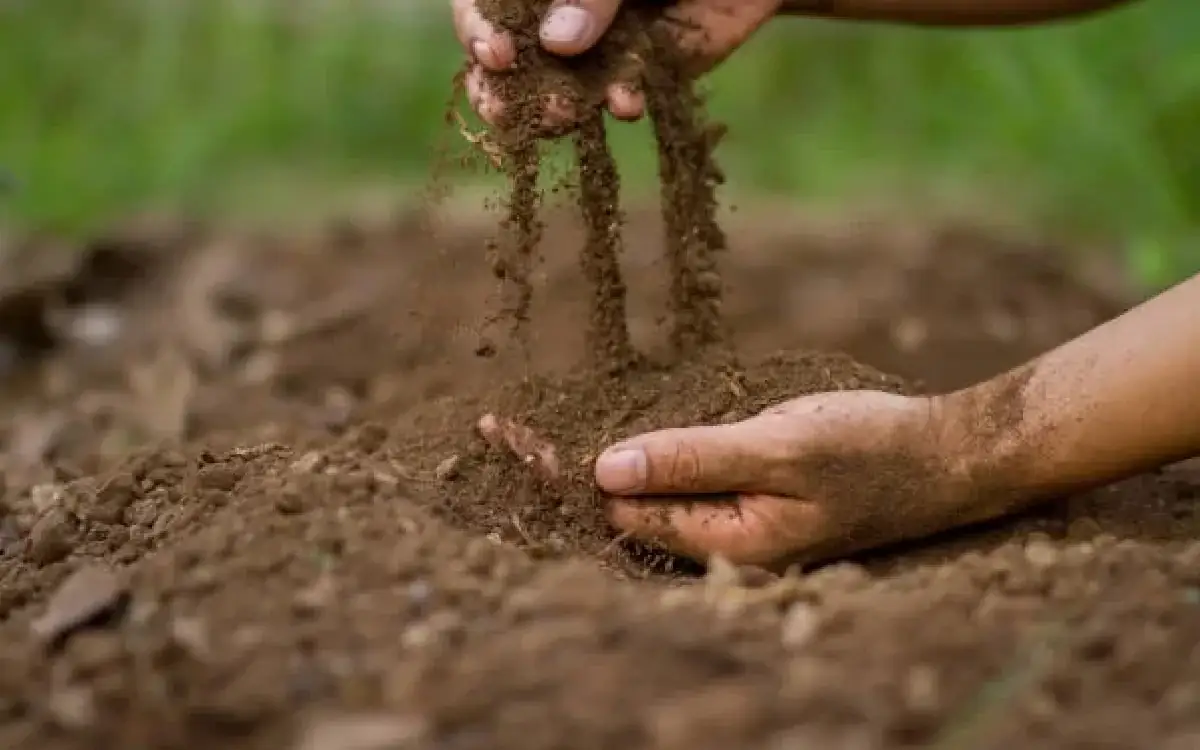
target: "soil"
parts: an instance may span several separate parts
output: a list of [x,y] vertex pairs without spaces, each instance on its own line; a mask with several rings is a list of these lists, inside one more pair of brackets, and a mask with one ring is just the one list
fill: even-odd
[[[593,479],[591,464],[603,448],[613,442],[653,429],[724,423],[744,419],[787,399],[811,393],[859,389],[912,392],[907,384],[843,356],[812,352],[779,353],[741,368],[733,358],[664,364],[646,362],[615,377],[597,378],[590,368],[572,372],[566,377],[536,377],[479,398],[438,400],[409,412],[400,431],[417,436],[405,455],[426,455],[437,463],[416,467],[430,475],[443,475],[434,497],[434,512],[459,525],[514,544],[542,556],[591,555],[627,576],[669,575],[677,570],[694,572],[696,567],[655,548],[625,543],[606,519],[602,499]],[[509,421],[554,452],[553,465],[560,470],[552,476],[533,470],[504,445],[493,446],[473,428],[484,413]],[[530,443],[529,454],[537,456],[537,445]]]
[[[678,21],[669,15],[670,4],[651,2],[623,3],[599,44],[582,54],[567,59],[544,51],[538,32],[552,0],[486,0],[478,6],[482,15],[513,38],[517,59],[509,71],[484,73],[484,83],[505,104],[504,116],[493,134],[505,156],[503,165],[511,184],[503,226],[507,235],[492,248],[496,273],[511,284],[515,301],[505,311],[512,320],[518,340],[524,343],[531,299],[529,277],[540,238],[539,151],[546,139],[572,132],[577,160],[578,203],[587,233],[580,260],[591,285],[592,310],[588,335],[588,360],[593,370],[609,376],[635,365],[639,357],[630,344],[626,318],[625,285],[618,269],[623,219],[619,199],[620,180],[606,137],[604,108],[609,87],[617,83],[644,92],[658,150],[665,251],[670,264],[669,311],[673,318],[671,341],[678,359],[692,359],[725,342],[721,322],[722,283],[716,267],[716,255],[726,249],[726,239],[717,221],[716,187],[724,180],[713,156],[722,129],[708,125],[686,55],[676,44]],[[553,125],[546,115],[556,109],[569,114]]]
[[[1186,463],[1062,501],[1032,514],[779,579],[723,568],[638,578],[582,532],[551,553],[478,511],[462,477],[486,474],[465,455],[456,481],[436,475],[452,446],[474,446],[466,404],[507,409],[550,432],[568,431],[570,415],[538,400],[538,382],[571,391],[590,313],[586,286],[574,259],[549,254],[534,275],[527,354],[501,348],[491,360],[475,357],[475,330],[496,280],[477,258],[494,227],[464,218],[444,223],[402,211],[383,220],[342,222],[320,236],[238,236],[215,231],[192,237],[121,292],[46,307],[54,339],[5,371],[0,428],[5,478],[0,553],[0,746],[17,749],[150,748],[647,748],[1192,748],[1200,741],[1200,511],[1200,469]],[[1133,300],[1089,281],[1054,249],[968,228],[803,220],[743,211],[725,223],[736,250],[725,257],[725,324],[745,363],[787,351],[835,350],[938,391],[1002,371],[1124,310]],[[672,351],[659,212],[629,210],[624,239],[631,341],[655,361]],[[614,437],[674,416],[723,417],[720,369],[696,367],[694,391],[668,388],[625,423],[613,420],[630,393],[593,391],[596,401],[574,407],[611,421]],[[544,245],[580,247],[584,235],[573,218],[548,215]],[[732,382],[752,394],[739,409],[783,394],[756,380],[756,367]],[[535,503],[519,520],[530,536],[553,530]],[[452,401],[461,436],[432,429]],[[899,382],[839,360],[866,382]],[[573,450],[588,452],[606,438],[598,429]]]

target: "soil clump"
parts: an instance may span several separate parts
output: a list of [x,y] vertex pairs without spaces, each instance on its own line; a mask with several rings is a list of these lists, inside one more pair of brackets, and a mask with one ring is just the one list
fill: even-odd
[[[618,378],[603,379],[584,369],[564,378],[538,377],[498,389],[483,398],[441,400],[413,410],[396,430],[401,434],[416,436],[399,451],[406,456],[426,456],[421,469],[438,480],[431,510],[454,524],[520,546],[538,556],[581,556],[597,559],[627,576],[694,574],[696,567],[649,545],[626,543],[606,520],[603,498],[593,482],[593,459],[611,443],[649,430],[731,422],[750,417],[784,400],[818,392],[864,389],[911,394],[913,386],[841,355],[816,352],[788,352],[766,357],[743,369],[732,359],[713,358],[670,366],[646,361]],[[519,452],[501,441],[490,440],[479,422],[487,414],[517,435]]]

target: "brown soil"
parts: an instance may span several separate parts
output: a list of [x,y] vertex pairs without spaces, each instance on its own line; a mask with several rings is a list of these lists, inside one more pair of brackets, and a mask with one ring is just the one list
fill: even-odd
[[[445,476],[434,495],[434,511],[459,525],[515,544],[543,556],[588,555],[598,557],[626,575],[695,571],[695,567],[664,553],[638,545],[624,545],[604,516],[603,504],[592,477],[592,461],[607,444],[654,429],[742,420],[786,399],[811,393],[856,389],[908,392],[907,384],[841,356],[816,353],[777,354],[742,370],[732,359],[668,366],[645,363],[617,378],[596,378],[592,371],[576,372],[566,378],[534,378],[480,398],[439,400],[413,410],[402,423],[401,432],[418,436],[404,452],[438,462],[418,467],[428,474]],[[475,424],[484,413],[510,420],[555,449],[555,461],[562,472],[553,478],[538,474],[504,446],[494,447],[476,433]]]
[[[454,398],[456,420],[469,431],[467,403],[510,408],[548,431],[569,429],[533,384],[557,382],[574,394],[570,369],[583,355],[588,291],[572,258],[548,257],[535,278],[527,358],[509,350],[479,360],[472,329],[485,314],[494,279],[477,259],[491,226],[441,225],[434,240],[406,215],[371,225],[348,222],[317,238],[194,238],[132,290],[55,309],[57,347],[40,363],[7,373],[2,397],[5,486],[0,548],[0,746],[13,749],[154,748],[743,748],[1192,748],[1198,742],[1200,643],[1200,470],[1185,464],[1066,500],[1035,514],[778,581],[717,569],[702,583],[621,580],[590,554],[605,540],[580,536],[548,558],[503,523],[472,515],[472,491],[431,512],[449,493],[430,469],[473,438],[420,428],[448,414],[440,398]],[[726,324],[747,361],[780,349],[842,350],[864,362],[944,390],[996,373],[1117,313],[1128,304],[1065,270],[1052,250],[966,230],[858,223],[817,225],[744,213],[728,227],[737,247],[726,258]],[[643,351],[667,349],[659,214],[632,211],[625,235],[631,340]],[[721,389],[662,389],[649,410],[613,427],[614,436],[686,416],[722,417]],[[580,246],[580,228],[551,215],[544,229],[546,246]],[[119,336],[105,344],[73,331],[95,331],[100,309],[117,316]],[[599,402],[575,406],[613,420],[625,395],[592,391]],[[777,396],[752,370],[738,385],[760,400]],[[536,507],[520,519],[531,537],[542,531]],[[587,452],[606,438],[598,429],[572,450]],[[697,368],[696,386],[722,377],[716,370]],[[496,386],[533,373],[525,387]]]

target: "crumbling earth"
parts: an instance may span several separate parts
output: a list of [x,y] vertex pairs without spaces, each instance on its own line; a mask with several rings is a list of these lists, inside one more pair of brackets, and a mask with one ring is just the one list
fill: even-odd
[[[322,236],[239,237],[213,232],[195,236],[146,282],[108,302],[121,326],[105,345],[70,338],[4,381],[2,430],[5,485],[0,550],[0,746],[17,749],[134,748],[672,748],[1191,748],[1198,740],[1200,643],[1200,472],[1186,464],[1088,493],[1025,517],[826,567],[794,580],[717,567],[698,580],[680,576],[625,581],[587,545],[547,551],[529,544],[505,520],[460,515],[435,506],[454,482],[436,434],[412,434],[413,419],[440,400],[478,397],[529,372],[563,379],[581,358],[588,306],[581,276],[570,257],[546,258],[533,302],[529,361],[508,349],[480,361],[473,332],[495,279],[477,261],[490,221],[437,223],[432,238],[418,215],[339,223]],[[744,210],[726,224],[737,245],[726,261],[726,325],[747,358],[785,349],[837,350],[935,389],[953,388],[1006,368],[1121,311],[1130,301],[1083,280],[1051,249],[963,229],[859,222],[812,224]],[[659,215],[632,211],[626,237],[631,339],[645,352],[668,352]],[[551,216],[545,241],[577,245],[581,229]]]

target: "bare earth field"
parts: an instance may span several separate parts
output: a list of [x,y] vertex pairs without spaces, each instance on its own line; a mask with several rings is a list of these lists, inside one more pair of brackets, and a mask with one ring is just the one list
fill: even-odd
[[[488,513],[448,512],[444,497],[474,497],[443,435],[426,434],[413,416],[444,399],[480,396],[530,374],[563,371],[583,356],[586,293],[575,259],[577,230],[555,223],[543,243],[528,361],[509,349],[480,359],[473,330],[487,312],[494,282],[482,257],[490,222],[428,225],[417,212],[386,221],[341,224],[320,235],[292,239],[147,230],[94,243],[78,268],[6,270],[0,324],[14,359],[3,392],[4,498],[0,511],[0,748],[46,750],[135,748],[355,750],[707,749],[1080,748],[1181,750],[1200,747],[1200,472],[1185,465],[1075,497],[1036,514],[776,580],[726,570],[637,577],[612,565],[603,550],[573,544],[566,509],[559,535],[541,510],[514,504]],[[745,356],[795,348],[841,351],[879,369],[947,390],[993,375],[1122,311],[1130,301],[1058,263],[1060,254],[966,229],[830,224],[739,214],[728,222],[726,318]],[[660,343],[666,283],[654,211],[632,218],[626,257],[634,340],[646,349]],[[443,426],[464,446],[475,439],[466,418]]]

